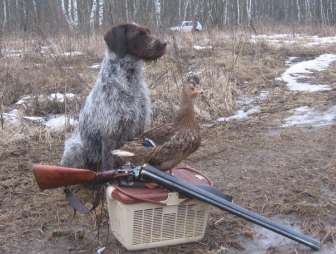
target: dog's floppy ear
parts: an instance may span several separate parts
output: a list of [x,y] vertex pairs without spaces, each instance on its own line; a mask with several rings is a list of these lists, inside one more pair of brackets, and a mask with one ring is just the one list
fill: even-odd
[[127,28],[127,26],[125,25],[120,25],[112,27],[106,34],[105,33],[104,39],[108,46],[110,50],[112,50],[118,57],[123,58],[127,53],[126,37],[125,36]]

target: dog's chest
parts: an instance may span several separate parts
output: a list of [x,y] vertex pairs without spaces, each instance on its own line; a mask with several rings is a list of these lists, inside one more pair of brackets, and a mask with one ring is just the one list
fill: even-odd
[[88,100],[92,102],[88,104],[94,105],[97,115],[92,118],[96,119],[95,124],[99,123],[100,127],[101,125],[118,126],[124,128],[139,128],[143,129],[143,125],[148,125],[150,120],[150,105],[149,90],[142,72],[142,66],[139,64],[127,62],[118,62],[109,60],[111,61],[104,61],[102,68],[95,86],[90,95]]
[[137,69],[133,68],[124,69],[118,66],[112,66],[109,71],[103,72],[102,79],[102,84],[99,88],[100,92],[99,93],[104,95],[106,102],[117,102],[121,104],[125,103],[129,105],[130,107],[135,104],[146,104],[149,96],[149,92],[145,80],[143,76]]

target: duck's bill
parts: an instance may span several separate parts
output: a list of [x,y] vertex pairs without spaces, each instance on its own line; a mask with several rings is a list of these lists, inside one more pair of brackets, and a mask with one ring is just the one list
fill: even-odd
[[204,92],[203,88],[199,85],[196,85],[194,88],[194,92],[198,94],[202,95]]

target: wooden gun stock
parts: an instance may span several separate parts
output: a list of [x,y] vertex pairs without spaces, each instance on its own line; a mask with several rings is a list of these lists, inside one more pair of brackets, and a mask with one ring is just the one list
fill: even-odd
[[34,165],[33,170],[36,181],[38,185],[41,190],[50,189],[66,186],[87,183],[98,183],[99,181],[106,182],[111,180],[116,177],[127,176],[127,173],[123,173],[123,171],[116,173],[116,170],[107,171],[103,172],[96,172],[84,169],[70,168],[57,166],[41,165]]

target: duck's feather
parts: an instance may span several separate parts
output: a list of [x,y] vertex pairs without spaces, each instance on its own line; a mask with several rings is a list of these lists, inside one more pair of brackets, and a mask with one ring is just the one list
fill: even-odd
[[190,130],[184,130],[180,131],[177,131],[171,136],[169,141],[165,142],[161,145],[154,147],[143,146],[143,141],[144,137],[139,137],[130,142],[126,143],[122,149],[125,153],[117,153],[113,152],[113,154],[120,156],[127,160],[136,165],[140,165],[146,163],[148,163],[162,170],[167,170],[175,166],[185,158],[198,149],[201,141],[201,137],[199,132]]
[[171,124],[162,125],[143,134],[143,138],[146,138],[152,140],[156,145],[157,146],[161,145],[171,140],[172,136],[177,132],[176,128],[173,123],[169,123]]
[[199,148],[201,139],[200,135],[196,135],[198,134],[193,132],[186,133],[188,132],[182,132],[184,133],[179,132],[172,136],[171,140],[167,142],[162,145],[157,147],[152,151],[147,159],[147,163],[154,165],[159,168],[163,170],[167,170],[175,166],[188,156]]
[[142,144],[143,146],[150,147],[156,147],[156,145],[154,141],[150,139],[146,138],[145,139],[144,143],[143,141]]

